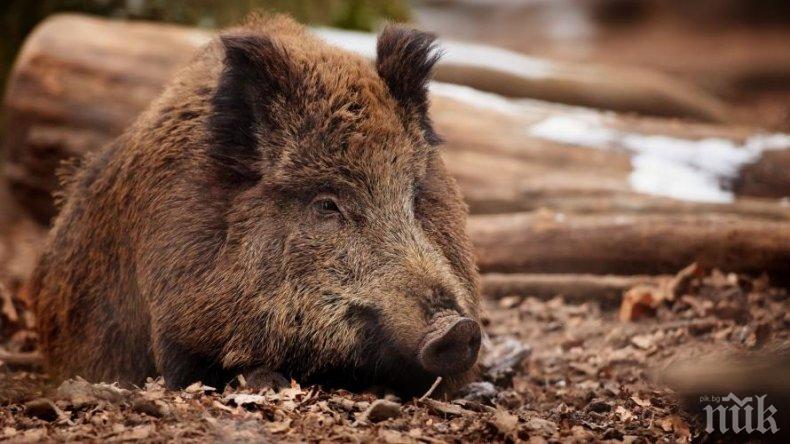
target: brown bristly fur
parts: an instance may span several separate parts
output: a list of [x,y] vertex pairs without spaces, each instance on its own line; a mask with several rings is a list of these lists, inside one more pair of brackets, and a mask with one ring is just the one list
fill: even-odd
[[[60,378],[78,375],[92,379],[142,385],[146,377],[161,374],[172,388],[198,380],[221,385],[240,370],[266,368],[303,381],[352,386],[378,384],[409,393],[423,392],[435,378],[418,368],[413,357],[429,321],[437,312],[449,310],[478,320],[478,281],[465,228],[466,210],[456,185],[442,164],[428,114],[426,83],[437,57],[432,35],[390,26],[380,35],[376,65],[326,44],[287,17],[258,18],[226,32],[203,49],[120,138],[96,155],[86,158],[66,182],[62,207],[33,280],[41,344],[50,372]],[[470,378],[471,372],[448,379],[450,388]]]

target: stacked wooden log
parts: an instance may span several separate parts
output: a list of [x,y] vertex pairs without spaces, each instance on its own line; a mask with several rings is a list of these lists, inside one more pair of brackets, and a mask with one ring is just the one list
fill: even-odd
[[[499,296],[515,293],[547,296],[554,293],[609,297],[636,283],[655,280],[650,275],[674,272],[693,261],[731,271],[766,272],[780,279],[790,268],[790,207],[775,198],[790,194],[790,136],[763,134],[757,129],[613,114],[529,100],[508,98],[458,85],[434,84],[432,114],[438,128],[448,141],[443,150],[446,163],[459,182],[472,211],[469,226],[487,294]],[[30,36],[15,66],[5,95],[5,178],[16,203],[44,227],[55,213],[50,194],[58,188],[54,172],[59,162],[100,148],[119,134],[161,90],[172,75],[210,35],[206,32],[172,26],[109,21],[79,16],[59,16],[45,22]],[[701,172],[708,193],[698,202],[645,182],[644,175],[666,179],[666,171],[654,172],[640,162],[657,161],[665,167]],[[485,87],[485,69],[476,68],[473,80],[444,65],[439,71],[442,79]],[[716,163],[718,147],[736,159],[722,167],[708,167],[705,162]],[[649,103],[656,95],[628,92],[632,103]],[[576,88],[591,80],[564,78]],[[621,111],[623,102],[603,99],[596,104],[616,103]],[[556,100],[574,104],[572,93]],[[544,82],[554,95],[561,94],[548,80]],[[530,86],[541,97],[539,82]],[[606,85],[606,74],[594,81]],[[689,105],[677,102],[676,110]],[[632,111],[649,109],[634,105]]]
[[[39,221],[46,222],[55,214],[49,197],[58,186],[53,172],[62,160],[102,146],[117,136],[158,93],[179,67],[186,63],[197,48],[212,38],[210,33],[189,28],[157,24],[118,22],[73,15],[60,15],[48,20],[34,31],[21,51],[7,89],[5,107],[7,132],[4,147],[7,156],[6,173],[15,195],[24,196],[24,206],[30,209]],[[450,43],[455,55],[440,63],[436,78],[483,87],[512,95],[546,98],[565,103],[601,106],[605,108],[698,117],[708,120],[722,120],[725,106],[700,92],[689,93],[689,86],[654,75],[635,76],[632,70],[584,67],[528,58],[512,53],[499,54],[488,69],[469,62],[465,49],[475,55],[485,49]],[[555,163],[570,155],[587,170],[592,162],[621,167],[618,175],[622,178],[628,172],[627,159],[619,155],[589,157],[587,150],[562,149],[553,144],[541,143],[525,149],[519,126],[552,115],[553,107],[542,104],[524,106],[516,123],[491,110],[482,121],[475,120],[480,114],[478,106],[443,100],[456,95],[452,92],[436,96],[435,112],[442,130],[452,140],[447,152],[479,150],[487,157],[479,161],[508,162],[507,169],[515,174],[517,182],[533,176],[533,183],[550,188],[579,172],[577,168],[559,170]],[[321,35],[369,57],[375,45],[375,35],[318,30]],[[472,172],[485,175],[485,192],[511,192],[516,183],[512,181],[501,188],[486,170],[473,165]],[[533,162],[535,156],[553,163],[547,173],[558,176],[549,182],[529,174],[542,162]],[[612,179],[609,187],[622,189],[621,184]],[[479,205],[488,205],[489,198],[485,195]],[[539,65],[541,74],[527,68]],[[477,161],[467,153],[464,158],[473,163]],[[572,181],[580,186],[583,175]],[[506,157],[521,157],[520,163]],[[470,193],[470,201],[479,200]],[[458,164],[463,160],[447,159]]]

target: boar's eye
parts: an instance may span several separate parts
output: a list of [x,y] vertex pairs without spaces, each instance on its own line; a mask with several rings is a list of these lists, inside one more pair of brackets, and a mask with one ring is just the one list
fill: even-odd
[[312,203],[312,206],[316,212],[320,215],[325,217],[332,216],[337,216],[342,215],[337,201],[331,196],[322,195],[315,198]]

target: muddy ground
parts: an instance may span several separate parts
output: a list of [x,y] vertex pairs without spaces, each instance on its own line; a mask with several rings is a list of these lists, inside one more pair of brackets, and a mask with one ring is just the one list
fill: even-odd
[[[700,418],[690,416],[680,405],[679,396],[664,381],[680,363],[722,353],[777,353],[790,348],[790,303],[787,290],[771,287],[766,278],[753,279],[719,273],[686,273],[661,288],[642,287],[632,290],[621,308],[603,309],[593,302],[576,305],[565,303],[561,296],[548,300],[514,297],[485,302],[485,329],[489,338],[482,360],[483,376],[456,399],[378,399],[374,396],[298,385],[279,391],[258,392],[244,388],[242,380],[223,390],[195,384],[182,391],[167,391],[160,380],[151,380],[143,388],[132,390],[75,380],[57,386],[33,368],[4,365],[0,368],[0,439],[12,442],[63,441],[258,441],[433,442],[534,442],[612,440],[633,442],[721,440],[722,436],[707,436]],[[28,324],[34,322],[22,303],[6,294],[3,307],[3,350],[15,352],[34,351],[35,335]]]

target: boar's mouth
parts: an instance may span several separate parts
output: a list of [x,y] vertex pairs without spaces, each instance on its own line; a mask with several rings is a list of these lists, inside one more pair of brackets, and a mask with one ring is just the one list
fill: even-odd
[[317,384],[328,388],[343,389],[355,392],[372,391],[391,391],[407,399],[413,396],[418,396],[425,392],[436,377],[424,370],[418,365],[407,359],[394,359],[390,358],[390,362],[383,365],[341,366],[336,366],[323,369],[304,379],[307,384]]
[[[359,308],[348,314],[364,324],[362,339],[358,347],[358,358],[355,362],[321,367],[307,375],[289,375],[306,384],[316,384],[331,388],[339,388],[357,392],[374,389],[384,389],[393,391],[406,398],[423,394],[440,375],[459,379],[473,371],[480,345],[481,333],[479,325],[471,319],[454,314],[439,314],[432,320],[423,340],[417,350],[410,353],[397,346],[392,333],[385,330],[379,320],[379,313],[370,308]],[[308,359],[315,359],[321,353],[313,353]]]

